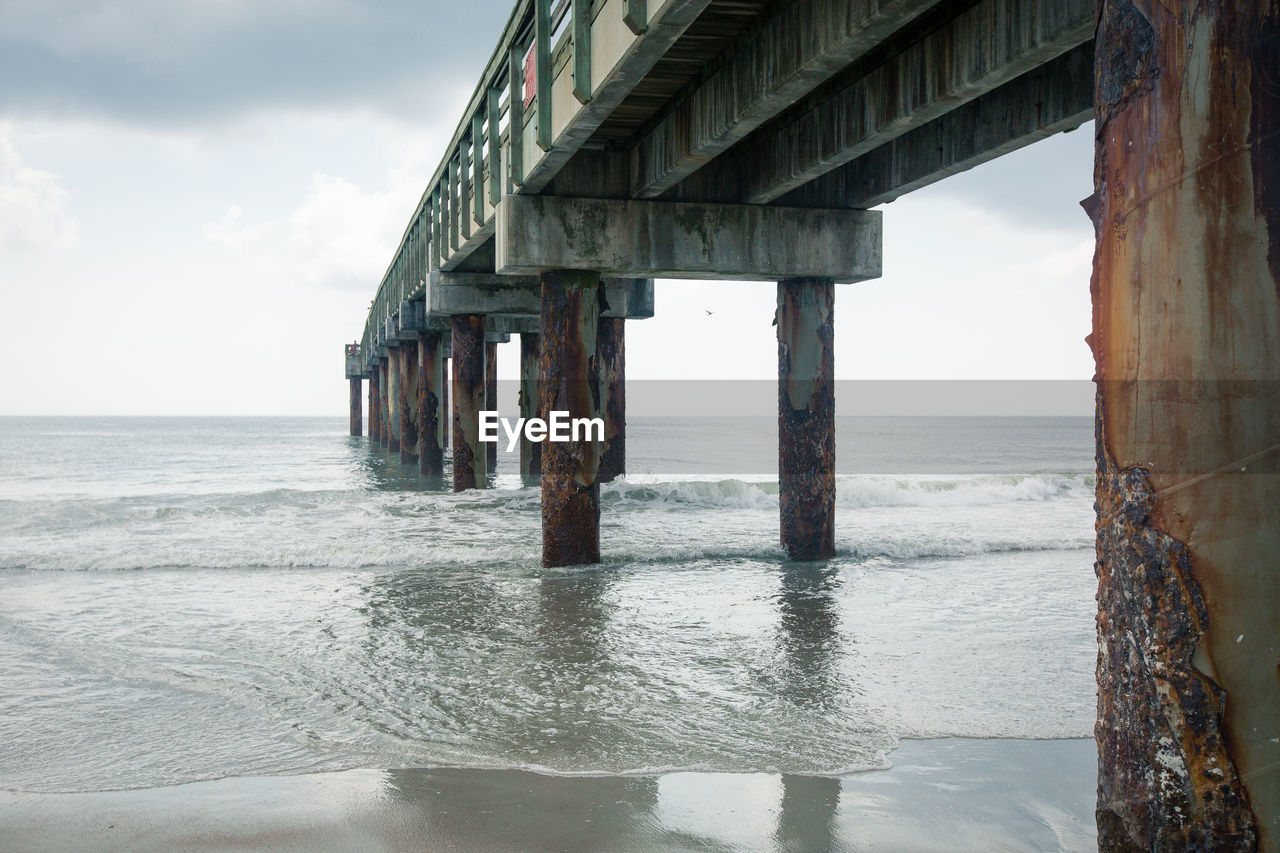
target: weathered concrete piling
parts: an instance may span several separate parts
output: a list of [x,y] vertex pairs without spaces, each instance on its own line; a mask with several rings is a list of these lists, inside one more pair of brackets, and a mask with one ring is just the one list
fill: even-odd
[[[567,411],[569,418],[597,418],[601,416],[599,379],[596,363],[596,341],[599,323],[599,274],[580,270],[554,270],[541,273],[540,411]],[[589,439],[565,442],[546,442],[542,448],[541,465],[543,565],[548,567],[595,563],[600,561],[599,530],[600,511],[598,469],[603,446]]]
[[380,444],[379,399],[379,380],[380,372],[375,363],[369,375],[368,392],[368,404],[369,436],[371,443]]
[[599,321],[597,344],[597,358],[603,401],[601,407],[605,424],[605,447],[599,466],[598,479],[600,483],[611,482],[626,472],[625,384],[625,317],[602,317]]
[[445,383],[443,364],[440,354],[440,335],[436,333],[424,333],[418,340],[419,368],[419,403],[418,448],[420,473],[430,476],[438,476],[443,474],[443,453],[442,438],[445,421],[441,397]]
[[[540,407],[541,400],[539,392],[540,360],[540,336],[536,333],[522,333],[520,337],[521,349],[519,402],[519,415],[526,420],[535,417],[545,418],[545,413]],[[536,482],[541,476],[541,443],[532,441],[522,431],[520,443],[520,467],[522,479],[527,483]]]
[[388,392],[389,373],[387,357],[379,357],[378,361],[379,383],[379,443],[383,448],[388,447],[390,440]]
[[400,373],[402,360],[399,347],[390,347],[387,362],[387,421],[388,431],[387,449],[390,454],[398,454],[400,449],[401,433],[401,397],[402,393]]
[[419,381],[418,358],[418,348],[415,342],[398,347],[400,358],[399,411],[400,415],[400,461],[406,463],[416,463],[418,459],[418,385]]
[[485,319],[483,315],[454,315],[452,319],[452,394],[454,403],[453,414],[453,482],[455,491],[485,487],[489,481],[483,448],[479,440],[478,416],[484,405]]
[[831,278],[796,278],[780,281],[777,288],[779,493],[781,544],[791,560],[803,561],[826,559],[834,555],[835,479],[833,316],[834,282]]
[[1101,851],[1276,851],[1280,849],[1280,470],[1280,77],[1280,4],[1272,0],[1171,5],[1145,0],[1101,0],[1097,36],[1095,195],[1086,203],[1097,229],[1091,342],[1097,367],[1098,779],[1097,822]]
[[[498,408],[497,391],[497,342],[487,341],[485,345],[485,392],[484,409],[495,412]],[[496,468],[498,447],[497,443],[486,443],[486,462],[491,473]]]

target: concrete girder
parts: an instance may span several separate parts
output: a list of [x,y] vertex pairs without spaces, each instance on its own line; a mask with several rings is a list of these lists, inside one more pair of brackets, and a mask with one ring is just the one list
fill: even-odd
[[[541,312],[539,284],[536,277],[470,273],[444,273],[432,271],[425,291],[427,309],[430,315],[480,314],[493,316],[537,318]],[[641,319],[653,316],[653,281],[634,278],[603,279],[608,306],[605,315]],[[506,198],[525,198],[519,195]]]
[[590,269],[602,274],[652,277],[772,281],[803,276],[821,276],[848,283],[881,276],[881,213],[872,211],[826,210],[739,205],[610,200],[512,195],[505,198],[497,211],[497,265],[503,275],[559,269]]
[[981,0],[918,42],[829,97],[797,115],[784,117],[775,127],[764,128],[676,188],[676,197],[766,204],[816,178],[1000,86],[1092,39],[1097,0]]
[[868,208],[883,204],[954,174],[958,174],[1054,134],[1073,130],[1094,117],[1093,92],[1094,49],[1092,40],[1054,60],[863,155],[778,198],[779,204],[803,207]]
[[631,189],[636,198],[655,198],[860,57],[877,47],[883,39],[935,4],[935,0],[801,0],[785,7],[736,53],[650,130],[630,152]]

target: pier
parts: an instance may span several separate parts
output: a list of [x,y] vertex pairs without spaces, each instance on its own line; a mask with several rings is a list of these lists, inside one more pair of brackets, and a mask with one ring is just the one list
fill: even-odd
[[361,433],[362,380],[368,380],[368,439],[426,476],[443,476],[448,447],[453,489],[485,488],[494,460],[478,440],[478,411],[493,407],[494,347],[520,335],[520,414],[606,418],[605,441],[521,443],[520,474],[541,486],[544,566],[600,561],[600,484],[625,472],[625,326],[653,315],[655,277],[777,282],[780,544],[791,561],[823,560],[835,555],[834,287],[878,279],[885,214],[868,209],[1093,119],[1096,139],[1095,193],[1083,202],[1098,237],[1092,288],[1097,391],[1099,638],[1099,847],[1106,850],[1280,850],[1280,524],[1280,18],[1278,0],[1241,0],[1176,8],[1146,0],[595,0],[519,0],[376,289],[361,338],[345,347],[353,436]]

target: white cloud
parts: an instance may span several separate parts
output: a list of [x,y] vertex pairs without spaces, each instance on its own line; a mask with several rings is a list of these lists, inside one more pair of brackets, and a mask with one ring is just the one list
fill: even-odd
[[6,131],[0,128],[0,248],[32,249],[67,248],[75,244],[78,238],[78,222],[66,213],[65,208],[68,193],[61,185],[59,175],[28,167],[9,139]]
[[292,270],[303,283],[372,292],[383,274],[425,181],[397,180],[389,190],[368,192],[345,179],[316,173],[312,178],[308,197],[288,216],[288,240],[293,255]]
[[241,224],[242,210],[237,204],[228,207],[222,219],[216,222],[207,223],[202,229],[202,234],[214,244],[230,250],[238,254],[254,246],[271,234],[275,227],[275,223],[268,221],[251,225]]

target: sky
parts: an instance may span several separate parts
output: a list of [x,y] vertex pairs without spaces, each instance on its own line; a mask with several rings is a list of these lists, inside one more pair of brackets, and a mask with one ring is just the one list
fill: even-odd
[[[0,378],[0,415],[346,415],[341,345],[359,337],[376,286],[510,13],[511,0],[357,2],[346,0],[0,0],[0,341],[10,367]],[[1092,228],[1077,203],[1092,190],[1092,129],[1086,125],[884,205],[884,277],[837,288],[835,354],[837,379],[1089,379],[1094,369],[1087,345]],[[627,324],[627,374],[632,379],[770,379],[776,376],[775,287],[769,283],[658,281],[655,318]],[[515,378],[519,345],[500,346],[499,377]]]

